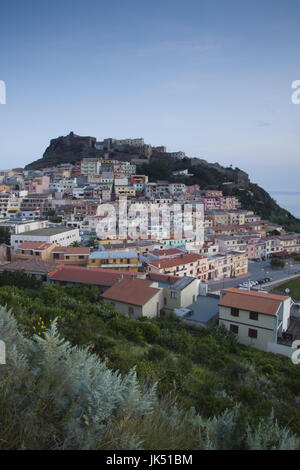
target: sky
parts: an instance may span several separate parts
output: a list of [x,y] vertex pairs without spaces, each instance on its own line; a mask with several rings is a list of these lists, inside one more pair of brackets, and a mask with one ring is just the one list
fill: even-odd
[[107,137],[124,138],[144,137],[145,142],[154,146],[165,145],[169,151],[185,151],[188,156],[202,158],[228,166],[232,164],[248,172],[251,179],[269,191],[299,191],[300,154],[300,106],[292,103],[292,82],[300,79],[299,45],[300,41],[300,2],[296,0],[154,0],[150,1],[140,0],[81,1],[75,0],[12,0],[0,3],[0,79],[6,83],[6,105],[0,104],[0,169],[22,167],[42,156],[51,139],[73,131],[80,135],[91,135],[100,140]]

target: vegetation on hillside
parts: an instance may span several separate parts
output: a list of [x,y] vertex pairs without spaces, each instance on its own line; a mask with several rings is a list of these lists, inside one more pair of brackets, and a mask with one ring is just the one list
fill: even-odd
[[[298,448],[300,435],[300,369],[287,358],[263,352],[238,344],[233,334],[220,326],[212,330],[190,326],[172,315],[158,319],[133,319],[115,312],[111,306],[101,302],[98,289],[88,286],[79,288],[40,285],[38,289],[35,281],[18,272],[7,276],[4,272],[0,277],[0,305],[10,308],[19,325],[27,348],[19,367],[15,364],[14,379],[8,374],[0,390],[0,400],[6,400],[6,406],[2,407],[1,430],[9,428],[12,433],[0,436],[2,448],[15,448],[17,442],[25,442],[25,448],[143,448],[154,449],[234,448],[238,449],[283,447]],[[65,373],[66,364],[75,364],[66,355],[72,346],[89,348],[89,352],[74,352],[77,361],[90,369],[98,377],[98,367],[110,383],[124,383],[129,387],[129,378],[139,396],[149,396],[150,389],[155,397],[151,403],[151,412],[136,414],[122,405],[110,410],[104,421],[92,421],[96,411],[92,407],[89,416],[85,400],[80,408],[73,408],[76,386],[67,384],[72,375]],[[28,402],[26,410],[18,409],[19,417],[31,412],[38,416],[36,423],[29,419],[28,425],[33,427],[31,433],[26,432],[29,428],[20,429],[20,420],[15,421],[16,406],[15,393],[36,394],[31,409]],[[61,377],[66,377],[61,391],[68,390],[68,398],[64,401],[62,393],[55,391]],[[80,375],[90,381],[95,375],[88,376],[85,370],[80,372],[76,365],[74,372],[76,380]],[[90,432],[97,431],[97,436],[90,436],[84,424],[85,419],[91,423]],[[91,405],[100,404],[101,398],[91,395]],[[70,347],[58,338],[56,329],[70,343]],[[43,393],[50,388],[52,392],[48,401]],[[88,359],[90,353],[96,354],[100,359]],[[117,389],[110,385],[112,400]],[[54,365],[60,363],[60,357],[63,363],[61,371]],[[1,340],[8,329],[0,330]],[[8,318],[2,309],[0,319]],[[52,324],[56,325],[49,333],[45,334]],[[24,379],[17,381],[19,371]],[[25,360],[27,370],[21,371]],[[7,397],[12,397],[12,402],[7,401]],[[59,406],[59,415],[54,413]],[[98,432],[100,422],[102,434]],[[101,393],[106,393],[103,387]]]
[[212,419],[203,419],[193,408],[184,412],[169,400],[159,400],[156,393],[156,384],[148,385],[139,383],[134,368],[122,375],[109,369],[106,363],[88,349],[73,346],[59,335],[55,320],[42,336],[35,335],[31,341],[22,334],[14,317],[3,306],[0,310],[0,336],[5,341],[7,349],[6,362],[0,369],[0,450],[25,449],[43,450],[56,449],[111,449],[115,450],[162,449],[298,449],[300,440],[287,429],[279,426],[272,412],[266,420],[259,420],[256,426],[250,425],[239,404]]
[[298,278],[284,283],[279,286],[276,286],[276,291],[281,291],[279,292],[285,293],[285,292],[287,288],[290,290],[289,294],[294,300],[299,301],[300,301],[300,278]]
[[[289,232],[296,232],[300,233],[300,220],[295,217],[288,211],[280,207],[272,197],[262,188],[256,184],[251,183],[243,184],[237,184],[236,178],[236,174],[239,169],[228,168],[224,168],[220,166],[202,163],[192,165],[192,160],[187,158],[180,161],[168,158],[151,160],[149,165],[142,165],[136,170],[140,174],[146,174],[152,182],[159,180],[179,181],[188,185],[198,184],[202,190],[212,188],[222,190],[225,195],[232,195],[237,197],[240,201],[243,209],[252,210],[263,219],[266,219],[273,223],[283,226]],[[172,171],[187,169],[193,175],[192,177],[180,176],[172,176]],[[234,184],[223,184],[232,182]]]

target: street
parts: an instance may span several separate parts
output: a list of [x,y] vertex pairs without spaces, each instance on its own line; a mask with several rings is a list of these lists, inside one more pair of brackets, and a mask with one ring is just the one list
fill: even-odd
[[225,288],[236,287],[241,283],[248,281],[249,279],[254,281],[262,279],[267,277],[271,278],[273,282],[278,280],[279,281],[293,275],[295,271],[299,271],[299,277],[300,275],[300,264],[292,264],[291,260],[287,261],[286,266],[280,269],[272,269],[270,265],[270,260],[256,262],[249,259],[248,271],[249,271],[247,275],[236,278],[232,278],[221,280],[213,281],[209,281],[208,288],[209,292],[214,292],[219,291]]

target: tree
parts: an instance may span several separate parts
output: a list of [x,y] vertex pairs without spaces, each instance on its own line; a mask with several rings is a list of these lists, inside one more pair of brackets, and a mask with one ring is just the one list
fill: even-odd
[[53,223],[57,223],[57,224],[62,222],[62,217],[58,216],[50,216],[49,215],[48,220]]
[[280,235],[280,231],[279,231],[275,229],[270,231],[269,230],[268,235],[276,236],[279,236]]
[[285,261],[276,257],[274,257],[273,259],[272,257],[270,264],[272,268],[283,268],[285,265]]
[[97,247],[97,238],[95,237],[90,237],[87,243],[87,246],[95,248]]
[[4,243],[8,245],[9,243],[10,245],[10,231],[9,227],[0,227],[0,244]]

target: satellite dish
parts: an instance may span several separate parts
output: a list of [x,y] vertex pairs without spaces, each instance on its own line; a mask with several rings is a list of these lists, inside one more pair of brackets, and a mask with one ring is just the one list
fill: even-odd
[[285,291],[286,294],[289,294],[290,293],[290,289],[288,288],[286,288]]

